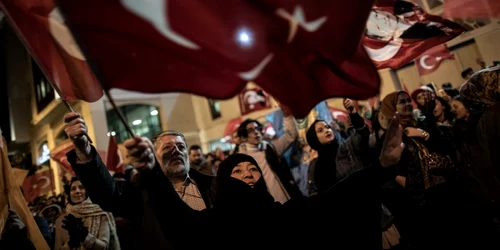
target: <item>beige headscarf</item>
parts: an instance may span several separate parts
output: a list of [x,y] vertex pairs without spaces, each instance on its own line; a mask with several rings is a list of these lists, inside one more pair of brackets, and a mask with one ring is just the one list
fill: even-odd
[[76,218],[82,218],[85,226],[89,231],[89,233],[97,237],[99,236],[99,232],[101,221],[101,216],[106,216],[108,223],[109,223],[111,235],[108,249],[115,250],[119,250],[120,246],[119,241],[116,230],[116,226],[114,218],[112,214],[102,210],[99,205],[92,203],[90,199],[88,198],[80,204],[74,205],[68,204],[66,208],[67,213],[73,214]]
[[[382,100],[381,105],[381,111],[380,111],[388,120],[392,119],[395,114],[397,110],[396,108],[399,95],[404,94],[409,95],[407,92],[403,91],[397,91],[389,94]],[[403,127],[410,126],[415,126],[416,121],[414,120],[413,116],[401,116],[400,122]]]
[[485,69],[477,72],[467,81],[461,86],[460,93],[461,99],[463,103],[471,112],[478,113],[483,113],[487,108],[496,104],[500,102],[500,66]]

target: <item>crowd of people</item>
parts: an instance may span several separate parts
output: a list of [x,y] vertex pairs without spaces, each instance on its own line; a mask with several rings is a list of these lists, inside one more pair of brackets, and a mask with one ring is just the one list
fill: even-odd
[[[198,145],[189,146],[182,133],[174,130],[163,131],[153,138],[133,137],[124,142],[133,170],[126,176],[112,176],[87,136],[87,128],[83,117],[75,112],[64,116],[65,131],[76,147],[66,155],[76,175],[70,182],[66,191],[68,204],[55,223],[55,237],[50,245],[54,249],[253,249],[257,248],[304,249],[499,249],[500,241],[500,159],[498,142],[500,135],[500,67],[490,67],[464,77],[466,81],[460,90],[445,84],[441,91],[425,85],[411,92],[397,91],[386,95],[369,116],[360,115],[352,100],[346,99],[343,104],[349,115],[349,123],[343,131],[338,124],[320,120],[314,121],[307,130],[306,140],[299,143],[301,151],[297,157],[303,164],[297,169],[291,169],[283,158],[286,151],[299,140],[297,124],[287,107],[281,106],[285,133],[280,137],[270,140],[264,138],[262,124],[253,119],[243,120],[235,134],[236,149],[228,154],[221,151],[205,156]],[[0,244],[7,244],[26,239],[14,213],[8,219],[15,229],[5,231]]]

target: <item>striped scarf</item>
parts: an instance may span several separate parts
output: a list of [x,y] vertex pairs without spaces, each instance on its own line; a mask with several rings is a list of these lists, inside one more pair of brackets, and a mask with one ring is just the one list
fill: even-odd
[[[109,223],[111,235],[108,249],[115,250],[119,250],[120,248],[119,242],[116,230],[116,226],[114,218],[112,214],[102,210],[99,205],[92,203],[88,197],[86,200],[79,204],[75,205],[68,204],[66,208],[67,213],[73,214],[76,218],[82,218],[85,226],[89,231],[90,234],[98,238],[101,221],[102,216],[104,215]],[[79,248],[84,250],[83,246]]]

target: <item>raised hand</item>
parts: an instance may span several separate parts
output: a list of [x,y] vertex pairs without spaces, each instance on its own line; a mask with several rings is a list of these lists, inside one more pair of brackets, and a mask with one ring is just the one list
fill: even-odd
[[344,99],[344,100],[343,104],[345,109],[349,111],[349,113],[353,114],[357,112],[357,111],[354,106],[354,101],[350,99]]
[[152,169],[155,164],[154,147],[151,141],[144,137],[135,136],[127,140],[123,144],[127,150],[127,153],[130,160],[130,164],[136,169],[140,171],[146,169]]
[[436,104],[436,94],[433,92],[429,91],[425,91],[423,92],[425,100],[424,109],[424,111],[423,109],[424,114],[433,114]]
[[387,168],[395,166],[398,164],[405,146],[402,140],[403,130],[400,124],[400,115],[396,112],[387,129],[385,139],[383,143],[383,147],[379,159],[382,167]]
[[91,152],[90,143],[89,139],[87,135],[88,129],[85,122],[80,114],[71,112],[72,113],[67,113],[64,117],[65,127],[64,131],[73,143],[77,152],[78,158],[81,160],[89,160]]

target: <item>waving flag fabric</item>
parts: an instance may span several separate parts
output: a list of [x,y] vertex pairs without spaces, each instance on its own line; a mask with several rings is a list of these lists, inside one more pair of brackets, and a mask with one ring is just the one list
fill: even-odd
[[367,27],[363,43],[368,53],[378,69],[387,68],[397,69],[409,63],[426,51],[431,48],[444,43],[460,35],[464,30],[461,26],[451,21],[427,13],[415,4],[407,1],[399,0],[378,0],[376,4],[371,11],[367,23]]
[[329,97],[348,97],[356,99],[365,99],[376,95],[379,91],[380,81],[376,70],[360,43],[373,0],[259,0],[154,0],[59,0],[58,3],[68,25],[88,53],[89,59],[101,74],[106,88],[119,88],[151,93],[168,92],[188,92],[216,99],[226,99],[237,95],[247,82],[253,81],[278,100],[289,107],[296,116],[303,117],[319,102]]
[[429,74],[437,70],[442,62],[447,59],[454,59],[454,54],[450,53],[450,52],[445,44],[441,44],[443,45],[436,46],[425,52],[419,58],[415,59],[415,64],[418,70],[420,76],[424,75]]
[[444,11],[443,16],[446,18],[484,18],[500,18],[500,1],[496,0],[445,0],[444,3]]
[[53,0],[0,0],[0,7],[5,13],[14,28],[48,79],[58,91],[59,89],[62,98],[67,101],[83,100],[89,102],[93,102],[98,100],[102,97],[103,93],[101,88],[90,69],[84,57],[65,24],[64,20]]

